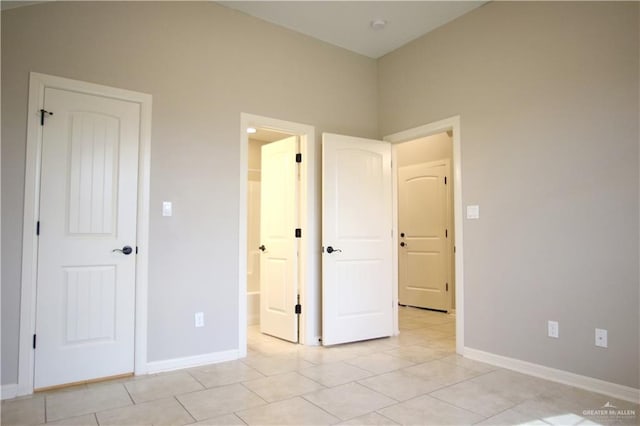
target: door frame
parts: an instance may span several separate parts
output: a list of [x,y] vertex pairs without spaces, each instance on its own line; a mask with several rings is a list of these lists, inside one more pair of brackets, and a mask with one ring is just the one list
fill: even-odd
[[242,112],[240,118],[240,185],[239,190],[238,293],[238,357],[246,357],[247,353],[247,219],[248,156],[249,138],[246,129],[250,127],[267,129],[299,136],[300,150],[302,157],[300,180],[300,210],[299,221],[302,232],[299,255],[299,290],[302,308],[299,325],[299,343],[307,345],[318,345],[320,324],[319,257],[319,218],[316,199],[318,180],[316,174],[316,156],[317,146],[315,138],[315,130],[313,126]]
[[136,242],[140,252],[136,255],[134,349],[134,373],[138,375],[147,373],[147,309],[150,178],[150,145],[152,96],[147,94],[54,76],[31,72],[29,84],[25,170],[25,181],[23,226],[19,349],[18,382],[17,395],[33,394],[34,384],[35,355],[32,345],[32,337],[35,333],[38,254],[38,238],[35,233],[39,210],[42,139],[42,127],[40,123],[40,110],[43,106],[45,89],[52,88],[106,97],[140,104],[140,128],[138,174]]
[[[460,116],[458,115],[386,136],[382,139],[393,145],[429,136],[447,131],[453,131],[453,156],[454,212],[455,264],[456,340],[456,353],[463,354],[464,347],[464,290],[463,233],[462,184]],[[397,165],[396,150],[392,149],[393,204],[393,278],[394,282],[393,286],[394,332],[399,335],[398,310],[398,211],[397,192],[398,188],[397,175]]]

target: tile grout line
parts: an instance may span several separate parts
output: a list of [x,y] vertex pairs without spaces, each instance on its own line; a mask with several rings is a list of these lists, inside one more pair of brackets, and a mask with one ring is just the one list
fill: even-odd
[[137,405],[130,392],[126,385],[123,383],[122,385],[127,393],[133,405]]
[[199,421],[194,416],[181,402],[177,397],[176,395],[172,396],[172,397],[185,411],[194,421],[191,423],[195,423]]
[[322,411],[335,418],[339,420],[338,423],[342,423],[342,422],[346,421],[336,415],[332,413],[320,406],[311,401],[304,396],[300,396],[300,398],[314,406]]

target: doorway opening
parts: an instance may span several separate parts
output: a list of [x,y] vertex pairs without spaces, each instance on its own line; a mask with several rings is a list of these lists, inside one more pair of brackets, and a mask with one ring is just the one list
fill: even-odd
[[455,265],[454,244],[455,232],[453,212],[453,172],[452,168],[453,148],[453,131],[450,130],[395,145],[397,191],[398,263],[399,330],[425,333],[438,343],[446,347],[455,347]]
[[[446,326],[442,327],[451,338],[455,335],[455,351],[461,355],[464,351],[464,298],[462,192],[461,157],[460,116],[455,116],[387,136],[383,139],[394,145],[393,153],[394,204],[393,208],[394,222],[393,234],[395,238],[394,251],[394,287],[395,333],[400,333],[400,316],[406,314],[402,309],[412,312],[425,312],[423,308],[400,308],[399,286],[401,250],[409,248],[410,241],[400,236],[403,231],[399,229],[399,188],[400,172],[403,153],[397,148],[404,143],[415,144],[426,151],[434,151],[438,153],[438,148],[444,148],[447,144],[451,146],[449,166],[443,161],[430,157],[428,161],[422,161],[424,169],[432,169],[430,178],[423,176],[423,185],[416,185],[422,192],[436,194],[440,193],[442,197],[449,197],[449,208],[454,212],[452,216],[442,209],[439,214],[447,219],[439,221],[444,224],[444,239],[439,238],[441,250],[448,249],[451,259],[448,266],[439,270],[442,276],[448,277],[449,281],[440,281],[444,286],[444,292],[432,292],[440,295],[439,310],[455,313],[455,322],[448,320]],[[444,176],[439,175],[446,172],[448,191],[444,191],[443,186],[425,185],[426,179],[431,179],[434,184],[440,177],[444,186]],[[434,318],[446,319],[445,314],[427,310],[429,316],[440,315]],[[437,138],[441,139],[441,146],[427,146]],[[423,260],[429,255],[417,253],[416,260],[421,255]],[[420,266],[424,268],[430,262],[423,262]],[[438,238],[431,238],[432,244]],[[445,291],[449,282],[449,292]],[[444,143],[447,137],[451,142]],[[442,150],[436,156],[442,156]],[[434,168],[440,170],[434,173]],[[400,245],[404,242],[405,246]]]
[[446,313],[455,308],[455,275],[454,240],[452,159],[453,151],[452,130],[395,145],[397,164],[397,181],[399,245],[398,268],[398,301],[400,305],[422,308]]
[[[241,113],[240,173],[240,205],[239,260],[238,279],[239,283],[238,352],[239,358],[247,355],[248,325],[255,330],[259,323],[264,332],[265,320],[269,321],[269,334],[286,340],[308,345],[318,345],[320,331],[320,289],[318,241],[319,225],[316,200],[312,195],[316,193],[315,160],[316,156],[315,131],[312,126],[266,117]],[[265,273],[275,282],[295,282],[295,287],[280,287],[266,295],[258,283]],[[269,226],[275,226],[269,241],[259,235],[266,225],[258,218],[265,213],[258,213],[257,205],[264,205],[270,209]],[[270,195],[265,194],[267,172],[275,184]],[[263,169],[264,153],[269,153],[270,173]],[[286,216],[279,209],[283,202],[288,206]],[[257,201],[265,197],[276,201],[268,203]],[[262,318],[265,307],[269,307],[269,317]],[[247,133],[249,128],[256,133]],[[285,251],[288,257],[282,257]]]
[[265,128],[252,128],[248,130],[249,140],[247,199],[247,311],[248,336],[259,332],[294,343],[299,343],[299,316],[301,278],[299,274],[300,264],[298,256],[300,236],[294,230],[300,229],[300,177],[301,157],[298,136]]

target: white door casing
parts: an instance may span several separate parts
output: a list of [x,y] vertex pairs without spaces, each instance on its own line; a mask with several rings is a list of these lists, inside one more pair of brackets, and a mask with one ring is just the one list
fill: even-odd
[[[134,372],[134,351],[137,189],[140,107],[137,103],[52,88],[46,88],[43,108],[55,114],[46,118],[46,125],[43,130],[40,203],[40,228],[38,258],[35,376],[34,388],[41,388]],[[128,255],[113,250],[129,246],[133,252]]]
[[391,145],[386,142],[324,133],[323,137],[322,156],[322,198],[323,244],[322,281],[323,345],[329,345],[364,340],[392,335],[393,318],[392,239],[392,200]]
[[298,149],[297,135],[278,141],[263,145],[261,167],[261,195],[260,240],[262,253],[260,259],[260,332],[293,342],[298,342],[298,323],[295,308],[298,292],[298,241],[295,236],[295,231],[298,221],[298,166],[295,160]]
[[398,185],[399,255],[399,304],[441,310],[450,310],[450,299],[449,295],[451,254],[449,248],[449,239],[451,235],[449,228],[449,193],[446,181],[449,169],[449,160],[438,161],[401,167],[398,171]]

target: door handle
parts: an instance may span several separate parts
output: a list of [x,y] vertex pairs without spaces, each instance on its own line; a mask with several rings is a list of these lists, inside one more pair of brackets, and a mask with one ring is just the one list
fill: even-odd
[[402,247],[404,247],[408,245],[404,242],[401,242],[400,245]]
[[342,252],[342,250],[340,249],[335,249],[331,246],[328,246],[326,250],[328,254],[329,253],[330,254],[334,252]]
[[125,254],[123,255],[128,255],[132,253],[133,251],[132,247],[128,246],[125,246],[121,249],[113,249],[112,252],[119,252]]
[[263,245],[261,245],[257,248],[263,252],[267,251],[266,250],[266,247]]

